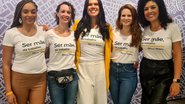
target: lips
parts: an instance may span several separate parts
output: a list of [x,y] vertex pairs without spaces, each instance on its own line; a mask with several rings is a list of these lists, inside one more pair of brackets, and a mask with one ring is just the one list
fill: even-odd
[[146,15],[148,19],[149,18],[153,18],[155,16],[152,12],[152,14],[148,14]]
[[62,16],[62,19],[65,21],[70,21],[70,17],[66,16]]
[[93,14],[97,12],[98,10],[95,8],[93,8],[89,10],[91,14],[92,12]]
[[26,17],[25,19],[30,22],[34,22],[35,20],[35,18],[33,17]]

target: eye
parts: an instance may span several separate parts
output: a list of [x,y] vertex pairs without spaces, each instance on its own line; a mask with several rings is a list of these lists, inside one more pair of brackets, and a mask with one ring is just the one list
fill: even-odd
[[89,3],[88,6],[92,6],[92,3]]
[[32,10],[31,12],[32,14],[36,14],[37,12],[37,10]]
[[71,12],[69,11],[67,11],[67,14],[71,14]]
[[146,7],[145,6],[144,11],[147,11],[148,9],[148,7]]
[[128,17],[132,17],[131,13],[129,16],[128,14]]
[[25,9],[22,11],[24,14],[27,14],[29,11]]
[[152,6],[149,8],[154,9],[156,8],[156,6]]
[[127,15],[124,14],[122,15],[121,16],[121,17],[125,17]]
[[94,3],[95,6],[98,6],[98,3]]
[[66,12],[63,10],[59,12],[64,13]]

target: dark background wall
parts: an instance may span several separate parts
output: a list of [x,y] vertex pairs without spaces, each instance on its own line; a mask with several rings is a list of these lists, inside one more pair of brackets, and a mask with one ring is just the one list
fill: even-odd
[[[9,27],[11,25],[15,8],[15,5],[21,0],[0,0],[0,104],[6,104],[5,92],[3,79],[2,72],[2,46],[1,46],[4,33]],[[80,19],[82,14],[83,9],[83,5],[85,0],[34,0],[37,4],[39,7],[38,20],[38,24],[48,24],[52,28],[55,24],[54,13],[57,5],[62,2],[64,1],[68,1],[72,3],[75,7],[76,11],[76,19]],[[182,39],[183,45],[183,69],[182,74],[181,93],[174,99],[184,98],[185,96],[185,0],[164,0],[166,4],[169,14],[170,14],[181,29],[183,40]],[[104,7],[107,21],[114,26],[115,25],[115,21],[117,17],[117,13],[120,7],[125,4],[130,3],[134,5],[136,8],[137,4],[137,0],[102,0]],[[132,104],[138,104],[140,103],[141,91],[140,83],[138,83],[138,86],[134,96],[133,97]],[[50,102],[48,94],[47,95],[46,103]],[[112,104],[112,102],[109,98],[109,104]],[[172,98],[167,98],[170,99]]]

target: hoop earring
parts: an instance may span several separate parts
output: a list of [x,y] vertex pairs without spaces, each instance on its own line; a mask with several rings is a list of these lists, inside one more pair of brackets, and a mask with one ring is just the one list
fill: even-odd
[[19,23],[22,23],[22,19],[20,17],[19,19]]

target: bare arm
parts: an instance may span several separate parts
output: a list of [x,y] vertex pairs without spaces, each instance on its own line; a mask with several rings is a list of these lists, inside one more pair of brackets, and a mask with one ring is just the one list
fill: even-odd
[[[174,79],[180,79],[181,75],[182,61],[182,54],[181,41],[177,41],[179,42],[172,43],[173,52],[174,66]],[[177,96],[175,95],[179,94],[180,90],[180,84],[178,83],[172,83],[171,85],[170,92],[170,96]]]
[[11,84],[11,63],[13,51],[13,47],[5,46],[3,46],[2,60],[3,62],[3,74],[4,80],[6,91],[7,92],[12,91]]
[[45,58],[49,58],[49,53],[50,55],[49,51],[49,47],[46,47],[45,54]]
[[181,41],[177,42],[176,42],[172,44],[173,49],[173,53],[174,65],[174,78],[176,79],[180,79],[181,74],[182,62],[182,54]]
[[11,82],[11,66],[12,56],[14,48],[12,47],[7,46],[3,46],[2,60],[3,64],[3,74],[5,87],[6,91],[6,95],[8,100],[8,103],[13,104],[17,104],[16,98],[14,94],[12,93]]

